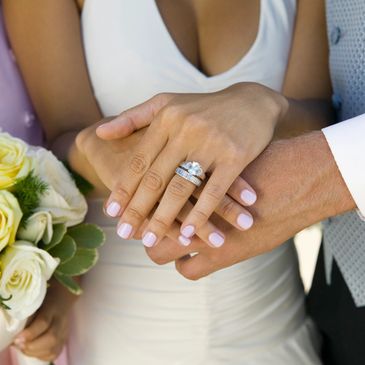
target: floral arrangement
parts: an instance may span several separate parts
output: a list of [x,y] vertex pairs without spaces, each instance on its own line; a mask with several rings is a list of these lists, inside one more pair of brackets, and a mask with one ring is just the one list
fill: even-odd
[[[51,152],[39,147],[32,147],[6,133],[0,133],[0,313],[5,324],[0,327],[6,327],[13,337],[14,321],[24,327],[26,319],[35,313],[43,303],[47,290],[47,283],[52,276],[73,293],[77,295],[81,294],[81,288],[73,278],[86,273],[96,264],[98,257],[98,249],[105,241],[104,233],[95,225],[82,223],[87,211],[87,203],[68,170]],[[4,328],[0,328],[0,350],[10,344],[12,338],[5,339]]]

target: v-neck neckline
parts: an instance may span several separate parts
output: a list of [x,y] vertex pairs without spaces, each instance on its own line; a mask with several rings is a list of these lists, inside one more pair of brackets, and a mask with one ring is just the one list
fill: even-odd
[[259,43],[261,36],[263,25],[263,9],[265,1],[260,0],[259,21],[258,29],[256,37],[254,41],[250,47],[240,60],[227,70],[217,74],[209,76],[202,71],[187,59],[178,46],[172,36],[163,18],[159,8],[155,0],[148,0],[152,2],[153,7],[153,11],[156,16],[158,24],[167,41],[168,45],[176,55],[181,64],[202,80],[209,81],[219,80],[226,77],[230,76],[246,62],[257,47]]

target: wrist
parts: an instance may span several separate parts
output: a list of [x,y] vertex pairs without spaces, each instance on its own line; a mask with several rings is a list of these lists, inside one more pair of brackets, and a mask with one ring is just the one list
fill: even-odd
[[355,208],[355,204],[340,173],[322,131],[316,131],[311,133],[294,138],[275,142],[273,148],[278,147],[277,149],[281,156],[278,160],[289,160],[280,168],[285,170],[281,173],[288,178],[287,184],[292,186],[287,190],[289,193],[289,200],[293,202],[291,205],[292,210],[291,214],[297,213],[301,216],[305,222],[305,226],[318,222],[329,217],[344,213]]
[[288,232],[286,239],[303,229],[326,218],[354,209],[355,204],[341,176],[322,132],[316,132],[285,140],[275,141],[245,170],[243,176],[256,190],[258,197],[257,203],[251,208],[258,221],[272,221],[272,227],[280,226]]

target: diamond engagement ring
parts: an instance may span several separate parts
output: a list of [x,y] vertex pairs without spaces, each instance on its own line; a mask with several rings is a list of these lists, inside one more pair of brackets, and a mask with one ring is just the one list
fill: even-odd
[[205,178],[205,175],[203,170],[201,166],[198,162],[192,161],[186,161],[178,165],[180,166],[176,168],[175,173],[186,180],[192,183],[196,186],[199,187],[202,183]]

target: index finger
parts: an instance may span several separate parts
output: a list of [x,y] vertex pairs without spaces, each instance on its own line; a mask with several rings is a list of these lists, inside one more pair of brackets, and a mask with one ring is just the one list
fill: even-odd
[[147,101],[132,108],[128,109],[112,120],[99,126],[96,131],[98,137],[105,140],[112,140],[126,137],[132,134],[132,133],[149,125],[159,112],[168,102],[172,98],[172,94],[158,94]]

